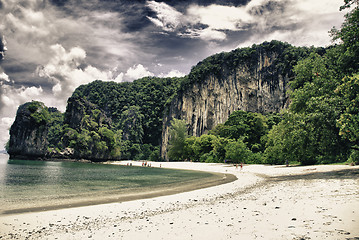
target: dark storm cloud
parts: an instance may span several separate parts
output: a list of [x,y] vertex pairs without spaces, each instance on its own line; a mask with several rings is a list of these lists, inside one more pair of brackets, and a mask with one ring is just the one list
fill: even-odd
[[69,1],[67,0],[50,0],[50,4],[51,3],[59,7],[61,7],[65,6],[65,4]]
[[25,65],[20,62],[18,62],[10,57],[9,57],[5,60],[7,61],[3,61],[2,66],[4,70],[7,74],[12,75],[19,74],[19,76],[24,76],[20,78],[27,78],[33,70],[38,65],[34,64]]
[[[90,11],[101,11],[118,12],[123,19],[122,23],[124,24],[123,29],[125,31],[139,31],[145,28],[151,24],[147,17],[152,17],[156,14],[147,6],[148,0],[125,0],[121,1],[115,0],[90,0],[86,1],[80,0],[50,0],[51,3],[65,11],[72,16],[79,16],[84,13],[79,9]],[[215,4],[226,6],[241,6],[247,4],[250,0],[234,0],[230,1],[216,0],[165,0],[163,1],[155,1],[159,3],[164,3],[175,8],[181,12],[185,12],[188,6],[194,4],[202,6],[207,6]]]
[[233,0],[229,1],[223,0],[165,0],[156,2],[163,2],[169,5],[177,7],[178,5],[179,7],[184,6],[191,4],[195,4],[199,5],[206,6],[214,4],[229,6],[238,6],[247,4],[251,0]]
[[3,58],[4,58],[5,54],[5,47],[6,49],[5,44],[5,42],[2,36],[0,34],[0,63]]
[[34,74],[34,70],[36,69],[38,65],[29,63],[28,64],[24,64],[20,62],[18,62],[14,59],[10,57],[7,57],[2,63],[2,67],[4,72],[8,75],[11,76],[11,79],[16,79],[15,84],[17,86],[28,86],[39,85],[43,86],[48,89],[51,89],[53,83],[50,83],[48,80],[39,78],[38,76]]
[[182,72],[188,73],[188,70],[202,57],[206,57],[206,51],[203,43],[201,40],[188,38],[183,39],[179,37],[173,33],[166,34],[168,35],[158,34],[152,38],[155,40],[143,47],[149,50],[156,52],[156,58],[157,63],[167,65],[173,69],[177,69]]
[[86,1],[80,0],[51,0],[50,2],[66,13],[68,15],[74,17],[81,17],[85,15],[90,15],[95,12],[113,12],[118,13],[121,18],[123,26],[122,25],[122,30],[131,32],[132,31],[139,31],[149,25],[150,21],[145,17],[151,14],[150,10],[146,6],[146,1],[144,0],[123,1],[109,0],[90,0]]

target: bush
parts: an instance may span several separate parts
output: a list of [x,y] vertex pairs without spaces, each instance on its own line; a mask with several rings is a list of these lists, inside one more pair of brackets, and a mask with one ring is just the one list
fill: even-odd
[[156,146],[152,152],[151,153],[149,157],[149,160],[152,161],[161,161],[160,152],[159,146]]
[[357,165],[359,164],[359,151],[357,150],[352,150],[352,151],[348,159],[348,162]]
[[237,141],[229,142],[225,148],[226,150],[226,159],[230,160],[235,163],[239,163],[242,162],[247,163],[252,152],[248,149],[246,145],[243,141],[242,139],[238,139]]
[[262,164],[263,162],[263,154],[259,152],[255,153],[249,154],[247,163],[254,164]]

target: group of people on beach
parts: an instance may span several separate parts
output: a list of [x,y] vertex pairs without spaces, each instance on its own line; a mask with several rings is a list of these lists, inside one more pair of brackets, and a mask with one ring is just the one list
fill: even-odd
[[[142,167],[152,167],[152,164],[147,162],[148,161],[143,161],[142,163]],[[125,165],[130,166],[132,166],[132,164],[133,163],[129,162]],[[161,169],[162,165],[162,164],[160,164],[159,166]]]
[[144,162],[142,162],[142,167],[151,167],[151,163],[149,163],[146,161]]

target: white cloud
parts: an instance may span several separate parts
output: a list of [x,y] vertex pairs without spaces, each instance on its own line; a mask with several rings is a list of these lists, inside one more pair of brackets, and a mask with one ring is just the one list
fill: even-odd
[[4,117],[0,119],[0,133],[1,131],[0,140],[0,150],[4,149],[5,147],[5,145],[9,139],[9,130],[12,124],[15,119],[13,118],[8,117]]
[[188,34],[193,37],[197,37],[204,40],[212,40],[221,41],[226,39],[227,38],[226,33],[222,32],[224,31],[213,30],[215,29],[205,28],[207,29],[194,30]]
[[157,13],[157,14],[156,18],[150,17],[146,17],[151,21],[157,26],[162,28],[165,31],[173,31],[180,25],[183,20],[183,15],[174,8],[170,6],[163,2],[147,1],[147,6],[153,11]]
[[166,74],[162,73],[158,76],[162,78],[173,77],[182,77],[186,75],[186,74],[183,73],[177,70],[172,70]]
[[15,1],[7,1],[0,10],[3,17],[2,24],[0,26],[0,32],[6,37],[8,44],[8,55],[15,59],[20,64],[28,65],[31,64],[42,64],[48,60],[49,56],[48,47],[65,35],[73,30],[75,25],[76,29],[81,29],[78,22],[72,21],[67,18],[63,18],[59,17],[59,13],[49,4],[44,9],[44,2],[39,0],[29,1],[23,1],[17,0]]
[[[7,112],[14,112],[9,109],[16,109],[18,105],[22,104],[28,101],[30,101],[34,99],[38,99],[41,95],[42,97],[43,89],[40,87],[25,87],[23,86],[17,89],[12,87],[9,85],[3,85],[1,89],[2,91],[1,99],[2,107],[2,111],[6,113]],[[4,111],[3,109],[8,109]]]
[[155,75],[151,72],[141,64],[137,64],[132,67],[130,67],[124,75],[125,79],[131,81],[131,80],[135,80],[144,77],[149,76],[153,76]]
[[190,5],[184,15],[165,3],[159,3],[152,1],[148,1],[147,4],[156,14],[156,18],[152,17],[148,17],[156,26],[161,28],[164,32],[173,32],[177,31],[178,35],[183,37],[198,38],[211,41],[213,40],[218,41],[226,40],[226,34],[221,30],[226,30],[237,31],[244,27],[249,23],[253,21],[253,17],[247,11],[246,7],[236,7],[216,5],[214,4],[208,6]]
[[3,81],[8,82],[10,82],[9,76],[4,72],[3,72],[1,73],[0,74],[0,85],[1,85]]
[[253,16],[250,15],[245,7],[237,7],[217,5],[213,4],[214,5],[205,6],[191,5],[187,10],[187,14],[193,19],[197,19],[198,22],[202,24],[208,25],[208,28],[212,30],[230,30],[234,31],[239,30],[242,26],[247,24],[253,21]]
[[39,36],[45,36],[49,34],[49,31],[42,25],[44,22],[44,17],[40,11],[36,13],[29,9],[20,8],[22,13],[23,13],[23,17],[25,17],[25,22],[24,20],[17,17],[12,13],[8,13],[5,17],[5,19],[7,26],[11,28],[15,31],[17,31],[21,32],[25,34],[29,34]]
[[292,3],[293,8],[295,8],[298,12],[305,13],[308,15],[316,15],[327,14],[336,13],[339,11],[339,7],[343,4],[344,0],[340,2],[331,0],[330,1],[326,0],[319,0],[315,1],[309,0],[303,0],[299,2],[294,0],[290,3]]
[[7,127],[8,129],[10,128],[12,124],[15,119],[13,118],[7,117],[3,117],[2,119],[1,117],[0,125],[3,126]]
[[[261,15],[256,18],[255,27],[251,33],[250,37],[246,41],[239,44],[238,47],[242,47],[249,46],[255,43],[257,44],[266,41],[277,40],[284,41],[297,46],[328,46],[331,42],[331,38],[327,32],[334,26],[339,26],[343,21],[344,12],[340,12],[339,7],[343,4],[339,1],[331,1],[321,0],[313,2],[309,0],[297,1],[291,0],[281,8],[263,11],[260,7],[267,3],[267,0],[259,0],[257,1],[251,1],[247,7],[251,7],[252,11],[261,11]],[[333,22],[333,19],[337,19],[337,22]],[[280,1],[276,1],[275,2],[280,3]]]
[[82,68],[81,65],[86,64],[85,60],[86,56],[86,52],[82,48],[78,47],[71,48],[68,52],[61,44],[57,44],[50,47],[53,52],[53,56],[48,63],[44,66],[38,67],[37,72],[39,76],[45,78],[50,79],[54,83],[54,87],[52,89],[55,96],[61,97],[65,101],[72,93],[77,87],[83,84],[89,83],[95,80],[105,80],[103,81],[113,80],[112,71],[102,71],[90,65]]
[[286,41],[296,45],[327,45],[331,42],[327,32],[332,28],[333,20],[337,15],[338,24],[342,23],[344,13],[338,11],[343,2],[335,1],[319,0],[314,2],[310,0],[297,1],[293,0],[284,1],[280,0],[252,0],[246,5],[234,7],[235,6],[225,6],[214,4],[206,6],[202,6],[195,4],[189,5],[185,13],[181,13],[165,3],[157,3],[153,1],[148,1],[148,6],[158,15],[150,18],[152,22],[166,32],[174,32],[179,36],[189,38],[197,38],[208,41],[216,41],[218,42],[226,40],[228,31],[246,31],[250,38],[246,43],[241,43],[240,46],[249,45],[260,42],[273,40],[272,37],[280,37],[276,40]]
[[[18,65],[31,66],[46,65],[52,57],[53,52],[49,51],[49,47],[59,43],[65,48],[69,49],[74,46],[80,46],[88,55],[87,62],[97,68],[110,69],[119,64],[126,69],[137,61],[138,56],[141,56],[142,60],[149,57],[137,46],[136,41],[140,41],[142,37],[144,37],[142,33],[129,33],[123,31],[123,16],[117,12],[107,12],[100,10],[90,10],[82,5],[77,5],[70,0],[67,5],[71,5],[74,15],[68,15],[68,13],[61,8],[55,7],[47,1],[39,0],[13,0],[5,2],[0,10],[0,14],[3,18],[2,24],[0,24],[0,33],[6,36],[8,43],[8,55],[15,59]],[[22,77],[22,81],[26,81],[26,77],[20,71],[15,79],[16,80]],[[95,4],[95,1],[88,1],[89,6]]]
[[113,80],[116,82],[122,82],[124,77],[124,75],[121,71],[121,73],[117,75],[117,77]]

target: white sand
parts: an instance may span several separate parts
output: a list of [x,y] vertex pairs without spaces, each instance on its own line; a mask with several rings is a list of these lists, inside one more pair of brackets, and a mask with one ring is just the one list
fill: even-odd
[[[115,203],[42,212],[10,215],[0,215],[0,239],[206,239],[359,239],[359,167],[341,166],[319,166],[299,167],[267,166],[256,165],[244,166],[242,171],[232,166],[220,164],[188,163],[152,163],[152,167],[161,167],[199,170],[235,174],[239,180],[222,185],[173,195],[120,203]],[[134,166],[142,163],[133,162]]]

